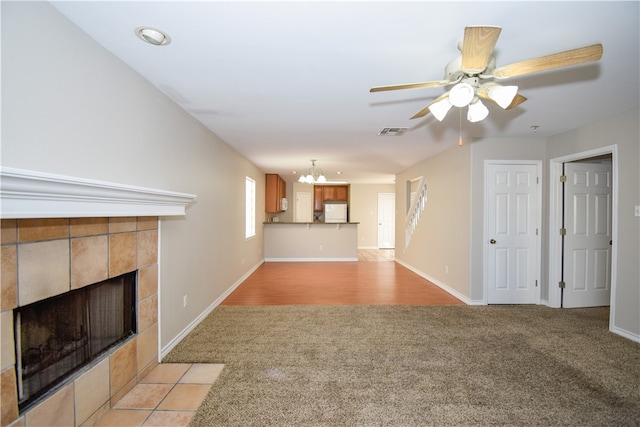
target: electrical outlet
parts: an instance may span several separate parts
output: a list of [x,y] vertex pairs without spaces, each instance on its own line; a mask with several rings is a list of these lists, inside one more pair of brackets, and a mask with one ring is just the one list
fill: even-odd
[[184,295],[183,298],[183,307],[186,308],[188,304],[188,295]]
[[323,245],[320,245],[319,248],[322,252],[323,249]]
[[445,267],[445,273],[449,274],[447,273],[449,273],[449,268],[447,264]]
[[635,215],[636,217],[640,217],[640,205],[636,206],[635,207]]

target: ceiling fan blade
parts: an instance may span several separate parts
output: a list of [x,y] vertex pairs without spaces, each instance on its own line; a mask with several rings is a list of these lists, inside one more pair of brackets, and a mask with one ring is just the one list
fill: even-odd
[[470,26],[465,28],[464,37],[462,47],[462,70],[468,74],[478,74],[485,70],[493,54],[494,49],[501,31],[501,27],[495,26]]
[[603,52],[603,48],[601,44],[595,44],[593,45],[557,53],[523,61],[497,68],[491,73],[496,78],[501,79],[515,77],[544,71],[596,61],[601,59]]
[[421,88],[436,87],[445,86],[451,83],[449,80],[440,80],[442,81],[437,81],[423,82],[403,84],[396,85],[382,86],[372,87],[369,92],[375,92],[397,90],[408,89]]
[[528,99],[519,93],[517,93],[510,105],[505,109],[508,110],[513,108],[523,103]]
[[430,111],[430,106],[440,101],[448,96],[448,92],[437,98],[426,107],[421,110],[409,119],[413,119],[423,117],[427,115]]

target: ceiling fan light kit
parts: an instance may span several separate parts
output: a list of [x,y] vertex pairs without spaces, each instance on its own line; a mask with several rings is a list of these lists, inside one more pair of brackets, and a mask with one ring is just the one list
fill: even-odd
[[461,55],[450,62],[445,68],[445,80],[440,80],[415,83],[372,87],[369,92],[449,86],[453,85],[449,92],[441,95],[429,105],[418,112],[411,119],[422,117],[431,112],[438,121],[442,121],[453,105],[459,108],[468,107],[467,119],[472,122],[480,121],[488,116],[488,110],[479,98],[491,101],[506,110],[513,108],[525,102],[527,98],[519,94],[517,86],[505,86],[486,80],[511,78],[571,66],[579,65],[600,60],[604,49],[600,43],[514,63],[501,67],[496,67],[494,49],[501,31],[501,26],[467,26],[464,32],[464,38],[458,45]]

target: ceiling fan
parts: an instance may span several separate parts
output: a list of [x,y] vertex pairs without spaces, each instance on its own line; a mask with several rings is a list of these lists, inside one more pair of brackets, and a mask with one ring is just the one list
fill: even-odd
[[479,122],[488,116],[488,109],[481,101],[481,99],[495,103],[503,109],[511,109],[525,102],[527,98],[518,93],[518,86],[504,86],[492,80],[501,80],[601,60],[603,49],[601,43],[522,61],[496,68],[494,50],[502,27],[494,26],[467,26],[465,30],[463,39],[458,45],[461,54],[446,66],[444,80],[373,87],[369,92],[375,92],[407,89],[437,87],[453,85],[450,90],[437,98],[430,104],[414,115],[411,119],[422,117],[431,112],[438,121],[442,121],[450,109],[454,106],[460,108],[468,106],[467,119],[471,122]]

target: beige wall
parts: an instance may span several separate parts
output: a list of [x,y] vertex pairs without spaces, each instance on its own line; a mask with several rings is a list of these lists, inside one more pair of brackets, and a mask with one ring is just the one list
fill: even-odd
[[[2,134],[1,161],[4,166],[195,194],[197,198],[183,218],[160,218],[160,345],[165,348],[232,286],[262,260],[263,235],[261,226],[256,226],[257,236],[249,240],[244,240],[244,180],[247,175],[255,180],[258,192],[257,207],[264,206],[264,174],[130,68],[99,45],[45,2],[2,2]],[[188,306],[183,308],[183,295],[188,295]]]
[[[461,147],[456,146],[418,164],[396,176],[396,258],[399,262],[446,289],[466,302],[471,302],[470,276],[471,232],[471,151],[470,144],[466,144]],[[405,248],[406,182],[422,176],[426,177],[427,193],[427,203],[419,224],[413,236],[409,246]]]

